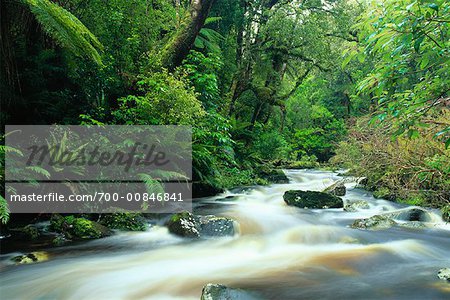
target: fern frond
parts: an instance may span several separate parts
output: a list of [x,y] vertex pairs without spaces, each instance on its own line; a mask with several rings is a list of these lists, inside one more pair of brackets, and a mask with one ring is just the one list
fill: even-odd
[[98,64],[102,66],[101,58],[99,52],[103,50],[103,46],[98,40],[84,25],[84,24],[68,11],[56,4],[48,0],[21,0],[26,4],[27,4],[39,23],[45,31],[48,34],[59,44],[63,47],[68,49],[77,56],[83,56],[88,57]]
[[8,223],[10,211],[7,203],[5,199],[0,195],[0,222],[4,224]]
[[206,18],[204,25],[206,25],[217,22],[223,19],[221,18],[223,17],[210,17]]

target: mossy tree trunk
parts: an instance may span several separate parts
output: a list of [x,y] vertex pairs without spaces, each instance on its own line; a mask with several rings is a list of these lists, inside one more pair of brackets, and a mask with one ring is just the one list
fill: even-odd
[[189,12],[184,21],[183,24],[178,31],[162,51],[161,63],[162,67],[172,70],[179,65],[189,52],[194,44],[195,40],[204,24],[211,8],[215,0],[191,0]]

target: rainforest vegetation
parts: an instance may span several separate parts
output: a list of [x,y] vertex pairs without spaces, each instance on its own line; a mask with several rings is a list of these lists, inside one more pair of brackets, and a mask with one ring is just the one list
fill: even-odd
[[[8,124],[66,124],[191,125],[193,132],[193,180],[214,190],[256,184],[267,184],[274,168],[347,168],[349,175],[367,176],[369,188],[381,197],[424,206],[439,207],[449,212],[450,183],[450,3],[445,0],[293,0],[57,0],[1,0],[1,124]],[[2,197],[2,222],[8,219],[6,203]],[[9,149],[1,146],[2,154]]]

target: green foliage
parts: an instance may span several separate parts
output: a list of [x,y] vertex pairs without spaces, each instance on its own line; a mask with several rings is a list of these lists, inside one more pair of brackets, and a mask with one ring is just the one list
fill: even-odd
[[260,158],[267,160],[283,159],[287,158],[290,151],[290,146],[283,136],[277,131],[265,131],[258,135],[254,143],[253,148],[256,152]]
[[189,80],[194,88],[196,93],[198,93],[198,98],[203,104],[206,109],[217,108],[220,99],[219,90],[218,73],[222,67],[222,63],[218,56],[211,54],[207,56],[197,51],[191,51],[183,63],[181,70],[181,72],[186,73]]
[[107,229],[101,225],[95,222],[82,218],[76,217],[72,215],[64,217],[58,215],[54,215],[51,220],[50,225],[50,229],[63,234],[69,238],[92,239],[99,238],[109,234]]
[[[402,136],[393,141],[389,136],[389,125],[384,129],[379,126],[369,125],[367,117],[357,121],[350,131],[347,139],[340,143],[332,162],[351,169],[352,174],[356,176],[364,176],[368,178],[368,188],[374,190],[374,196],[384,198],[395,199],[411,204],[423,205],[437,207],[448,205],[450,186],[450,150],[445,148],[444,144],[434,139],[434,134],[426,131],[420,132],[422,138],[412,139]],[[445,120],[437,117],[436,121]]]
[[101,65],[101,59],[99,51],[103,50],[103,46],[93,34],[87,29],[85,25],[78,20],[75,16],[60,6],[48,0],[22,0],[28,5],[38,21],[47,33],[54,38],[56,42],[67,48],[76,55],[88,57],[98,64]]
[[197,99],[193,89],[189,88],[185,78],[173,75],[165,71],[157,73],[153,73],[141,78],[137,84],[139,92],[144,95],[138,96],[131,95],[127,97],[119,99],[120,104],[119,109],[112,112],[116,123],[121,124],[130,124],[149,125],[153,124],[192,125],[196,123],[198,119],[205,115],[204,111],[201,104]]
[[[395,119],[398,127],[397,131],[392,133],[396,136],[404,134],[410,137],[415,137],[418,133],[417,128],[425,126],[430,122],[429,117],[431,113],[445,109],[448,105],[450,78],[450,3],[444,0],[426,1],[419,1],[409,0],[403,1],[388,0],[380,2],[375,2],[368,8],[368,12],[362,16],[362,20],[355,28],[360,31],[361,50],[376,61],[375,67],[359,84],[360,93],[370,94],[377,103],[380,109],[376,120]],[[450,141],[449,133],[450,123],[445,128],[439,131],[439,137],[444,141]]]
[[145,231],[147,228],[147,224],[142,214],[137,213],[125,212],[116,212],[118,213],[107,214],[102,216],[101,223],[109,228],[114,229],[124,230],[131,231]]

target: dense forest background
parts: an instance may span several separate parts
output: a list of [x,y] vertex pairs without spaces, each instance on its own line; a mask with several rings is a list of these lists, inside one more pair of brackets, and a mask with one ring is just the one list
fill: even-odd
[[377,196],[420,205],[440,207],[448,214],[450,197],[450,24],[450,2],[443,0],[387,0],[374,2],[335,0],[190,0],[57,0],[1,1],[1,124],[8,124],[180,124],[193,126],[193,152],[194,180],[208,189],[218,190],[235,186],[267,183],[275,168],[313,168],[327,162],[327,166],[350,168],[350,174],[368,177],[368,185]]

